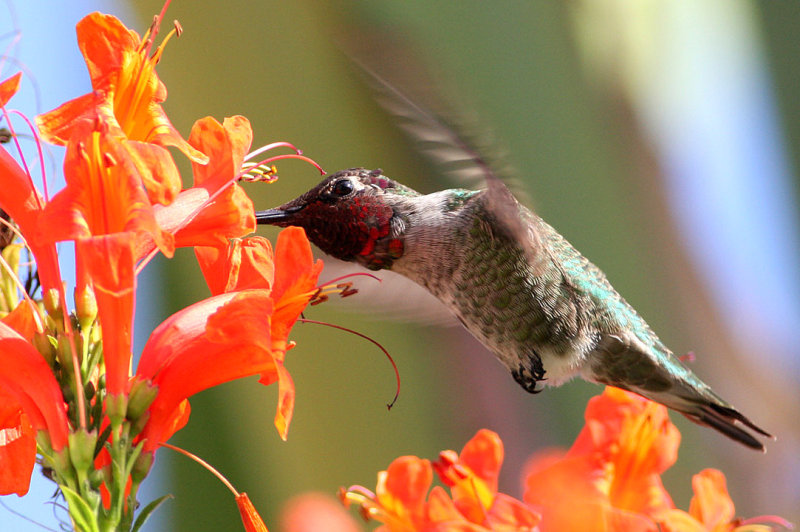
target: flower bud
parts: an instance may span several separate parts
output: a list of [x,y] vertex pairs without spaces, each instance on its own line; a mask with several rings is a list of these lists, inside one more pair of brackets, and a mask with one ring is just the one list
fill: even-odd
[[61,306],[60,294],[58,290],[54,289],[49,289],[44,295],[43,300],[46,312],[57,324],[62,323],[63,314],[63,310]]
[[32,342],[35,347],[43,356],[48,365],[52,366],[56,357],[56,351],[57,345],[54,338],[45,333],[35,332],[33,337]]
[[117,395],[107,395],[106,400],[106,413],[113,427],[120,426],[125,417],[127,410],[127,405],[128,397],[124,394],[119,394]]
[[158,388],[149,381],[136,378],[132,384],[129,394],[127,412],[126,417],[130,420],[134,421],[140,418],[149,407],[158,394]]
[[76,313],[81,331],[88,331],[95,319],[98,311],[97,302],[95,297],[93,288],[89,285],[84,285],[80,288],[76,288],[75,293],[75,299]]
[[86,473],[93,468],[93,462],[95,449],[97,441],[97,434],[94,430],[90,432],[80,429],[68,435],[71,462],[76,471]]
[[71,344],[68,337],[64,335],[59,335],[57,342],[56,354],[57,354],[58,361],[61,365],[63,370],[69,375],[73,375],[74,371],[72,360],[73,353]]
[[131,478],[134,483],[140,483],[148,474],[153,463],[154,458],[154,454],[149,452],[143,452],[137,457],[135,462],[131,471]]

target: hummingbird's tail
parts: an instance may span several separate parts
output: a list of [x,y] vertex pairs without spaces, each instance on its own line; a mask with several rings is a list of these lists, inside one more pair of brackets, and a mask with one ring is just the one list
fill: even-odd
[[719,396],[693,374],[686,369],[686,380],[676,379],[669,388],[663,388],[657,391],[649,390],[640,386],[623,386],[645,397],[662,404],[682,414],[690,420],[700,425],[711,427],[729,438],[755,450],[765,452],[765,447],[752,432],[764,437],[775,439],[772,435],[755,424]]
[[649,346],[642,343],[637,335],[632,334],[606,335],[595,348],[590,380],[631,391],[676,411],[698,424],[710,427],[731,439],[755,450],[765,451],[764,445],[756,436],[775,439],[772,435],[756,425],[717,394],[689,369],[655,338]]
[[773,436],[753,423],[748,418],[732,407],[712,402],[702,404],[695,404],[687,408],[675,408],[693,422],[713,428],[728,437],[753,449],[765,452],[765,446],[749,432],[743,428],[740,424],[767,438],[774,438]]

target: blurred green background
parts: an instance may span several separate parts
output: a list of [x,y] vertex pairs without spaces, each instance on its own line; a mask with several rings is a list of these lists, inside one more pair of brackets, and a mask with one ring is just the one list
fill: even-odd
[[[785,142],[796,159],[800,143],[797,133],[798,45],[793,36],[800,14],[796,7],[744,2],[702,2],[704,9],[672,12],[661,2],[645,2],[638,8],[627,2],[315,2],[175,1],[166,18],[179,20],[186,33],[168,46],[159,71],[171,94],[164,107],[183,132],[200,116],[244,114],[253,122],[256,146],[281,139],[293,142],[330,171],[353,166],[377,167],[423,192],[447,187],[409,145],[377,105],[336,45],[367,33],[412,44],[411,52],[469,104],[505,145],[536,210],[600,267],[677,353],[698,352],[697,372],[750,416],[782,437],[762,457],[672,415],[684,435],[678,463],[665,477],[679,507],[688,508],[691,475],[708,466],[725,471],[739,516],[777,513],[798,520],[797,468],[797,448],[796,387],[777,392],[769,387],[769,371],[752,380],[741,358],[762,356],[751,346],[738,345],[683,246],[666,196],[662,162],[652,136],[641,123],[642,79],[670,66],[653,47],[724,46],[713,32],[731,32],[745,50],[760,50],[775,76],[779,109],[785,118]],[[285,500],[309,489],[333,494],[339,486],[357,483],[374,488],[375,474],[403,453],[435,458],[441,449],[458,449],[482,426],[498,431],[507,448],[501,489],[520,497],[520,468],[531,452],[552,445],[568,446],[582,426],[585,402],[601,388],[578,382],[533,397],[522,391],[496,362],[462,330],[379,320],[345,312],[333,302],[308,310],[308,317],[350,327],[381,342],[397,359],[403,384],[399,402],[389,413],[384,405],[393,394],[393,375],[385,359],[373,346],[354,336],[315,325],[297,325],[292,333],[299,346],[288,354],[288,365],[297,386],[297,404],[288,442],[281,442],[271,424],[277,391],[243,380],[194,397],[191,423],[175,437],[175,442],[210,460],[250,495],[273,529]],[[174,517],[170,530],[217,530],[234,528],[235,509],[219,484],[193,463],[161,453],[158,460],[169,464]],[[316,173],[300,162],[281,163],[278,184],[249,187],[258,208],[267,208],[289,200],[319,181]],[[206,293],[192,255],[164,267],[166,315]],[[681,24],[708,26],[709,42],[673,43]],[[143,21],[160,8],[160,0],[134,3]],[[689,106],[676,111],[690,115],[702,112]],[[783,398],[789,408],[775,406]]]
[[[279,139],[293,142],[330,172],[353,166],[382,167],[386,174],[426,193],[448,186],[414,150],[378,106],[336,45],[367,33],[411,43],[410,52],[454,92],[441,97],[466,102],[508,150],[531,206],[598,266],[676,353],[696,352],[695,370],[722,395],[779,438],[762,457],[673,414],[683,436],[678,462],[664,477],[678,507],[688,509],[691,475],[708,466],[723,469],[739,515],[779,514],[800,523],[800,458],[796,346],[771,330],[797,330],[796,172],[775,170],[775,157],[789,168],[800,162],[800,46],[796,38],[800,8],[793,3],[706,0],[690,4],[659,1],[482,2],[378,1],[173,1],[165,18],[179,20],[185,34],[169,43],[158,70],[170,93],[164,107],[178,129],[187,136],[194,119],[242,114],[252,120],[256,147]],[[521,497],[520,470],[531,453],[549,446],[569,446],[583,425],[583,408],[601,388],[578,381],[533,397],[522,390],[482,347],[461,329],[385,320],[345,311],[335,301],[309,309],[306,317],[352,328],[382,343],[397,360],[402,380],[400,399],[390,412],[384,407],[394,394],[394,374],[379,350],[353,335],[316,325],[298,324],[291,335],[298,345],[286,358],[298,392],[288,442],[281,442],[272,424],[278,390],[250,379],[221,386],[193,397],[191,422],[170,441],[210,461],[252,498],[271,530],[280,530],[278,516],[287,499],[310,490],[334,494],[339,486],[358,484],[374,488],[376,473],[404,453],[434,459],[442,449],[459,449],[481,427],[498,431],[507,449],[500,490]],[[679,165],[669,142],[684,135],[691,149],[690,123],[715,124],[710,110],[728,91],[761,95],[745,110],[770,119],[710,128],[705,138],[736,132],[755,149],[753,183],[780,181],[784,211],[772,209],[755,186],[739,212],[744,224],[766,209],[765,220],[780,216],[779,230],[768,233],[765,254],[757,249],[742,261],[782,266],[783,279],[766,270],[719,295],[719,278],[699,258],[706,229],[679,208],[697,198],[669,178],[675,172],[703,181],[703,163]],[[163,480],[176,498],[147,530],[237,530],[237,511],[223,486],[195,464],[163,451],[156,458]],[[168,315],[208,294],[192,253],[150,266],[140,297],[161,299],[163,306],[137,325],[145,334]],[[314,169],[298,161],[280,163],[278,183],[248,187],[258,208],[269,208],[292,198],[319,182]],[[127,5],[139,18],[123,21],[142,33],[162,2],[147,0]],[[771,282],[795,303],[792,310],[744,298],[747,293],[766,294]],[[713,117],[740,116],[739,103],[714,111]],[[720,154],[735,162],[743,150],[729,148]],[[729,76],[740,64],[755,77]],[[711,238],[707,247],[737,248]],[[722,194],[730,185],[723,180],[711,183]],[[693,210],[714,212],[714,201]],[[259,233],[274,238],[276,231],[260,228]],[[356,294],[347,307],[360,306]]]

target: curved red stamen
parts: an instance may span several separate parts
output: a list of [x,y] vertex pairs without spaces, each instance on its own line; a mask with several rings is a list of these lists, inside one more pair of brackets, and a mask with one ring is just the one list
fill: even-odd
[[244,159],[246,162],[258,155],[267,151],[281,147],[286,147],[294,151],[298,156],[303,154],[302,150],[298,148],[292,144],[286,141],[279,141],[277,142],[271,143],[261,147],[246,155]]
[[301,318],[297,321],[304,323],[311,323],[330,327],[348,332],[369,341],[378,347],[386,356],[392,365],[396,379],[396,392],[391,402],[387,404],[387,408],[390,410],[398,399],[399,395],[401,382],[398,368],[394,360],[387,350],[379,343],[375,340],[363,334],[348,328],[330,323]]
[[[22,117],[31,130],[35,138],[41,166],[44,173],[44,162],[42,150],[37,131],[35,127],[31,122],[24,114],[17,110],[7,110],[3,106],[2,111],[15,146],[17,151],[25,173],[28,177],[31,187],[35,189],[30,169],[23,155],[22,149],[15,130],[11,121],[9,115],[13,114]],[[45,199],[47,199],[47,189],[46,180],[42,173]],[[41,198],[36,197],[41,210],[45,207],[41,203]]]
[[352,277],[359,276],[366,276],[371,278],[379,282],[382,282],[382,279],[370,273],[366,272],[353,272],[336,278],[321,284],[318,286],[322,287],[335,284],[342,280]]
[[745,519],[737,521],[738,526],[743,526],[765,524],[769,524],[779,526],[789,530],[793,530],[795,526],[791,522],[779,516],[773,515],[764,515]]
[[165,0],[160,13],[154,19],[152,24],[150,28],[150,32],[148,36],[148,42],[146,47],[144,57],[149,57],[152,46],[159,31],[161,23],[165,16],[168,7],[172,0]]

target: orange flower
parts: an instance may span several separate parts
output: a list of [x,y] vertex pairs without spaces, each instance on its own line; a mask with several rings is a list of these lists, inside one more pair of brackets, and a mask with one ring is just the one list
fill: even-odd
[[20,72],[1,82],[0,83],[0,108],[4,107],[10,99],[18,90],[21,79],[21,72]]
[[721,471],[713,469],[705,469],[693,477],[692,482],[694,493],[688,513],[677,509],[666,510],[659,518],[660,531],[667,532],[770,532],[774,527],[764,524],[755,524],[770,522],[786,528],[791,528],[791,524],[780,518],[772,516],[749,519],[746,522],[735,518],[734,504],[727,491],[725,478]]
[[74,240],[76,244],[78,287],[92,284],[97,299],[98,313],[104,333],[103,355],[107,374],[106,384],[109,395],[118,396],[126,392],[130,365],[135,283],[134,271],[137,243],[153,240],[166,256],[171,256],[174,247],[172,236],[159,228],[151,205],[141,185],[141,178],[132,160],[130,145],[109,134],[105,123],[98,117],[94,122],[84,121],[74,126],[64,163],[66,187],[55,196],[45,209],[40,222],[40,234],[48,241]]
[[[23,233],[27,235],[27,242],[36,259],[39,276],[45,289],[60,288],[61,284],[56,250],[52,243],[43,242],[38,238],[35,230],[38,225],[45,203],[34,186],[30,176],[4,148],[0,146],[0,177],[3,185],[0,189],[0,206],[18,225]],[[20,84],[21,72],[0,83],[0,107],[3,107],[16,92]]]
[[206,162],[206,157],[187,143],[172,125],[160,105],[166,98],[166,89],[154,70],[162,54],[166,40],[150,55],[152,43],[161,21],[160,16],[142,40],[135,31],[127,29],[116,17],[93,12],[77,24],[78,42],[88,67],[94,92],[81,96],[37,118],[37,124],[43,137],[54,144],[66,144],[76,126],[86,119],[93,120],[95,112],[101,112],[108,121],[112,135],[133,141],[129,149],[135,155],[134,163],[138,166],[150,199],[154,203],[170,204],[181,188],[180,177],[166,146],[175,146],[195,162]]
[[30,453],[35,452],[36,445],[32,438],[34,431],[39,431],[40,443],[59,453],[66,445],[69,428],[60,387],[44,357],[32,345],[4,323],[0,323],[0,380],[2,410],[0,414],[0,462],[6,471],[0,479],[0,495],[16,492],[21,495],[26,493],[33,464]]
[[591,524],[597,530],[615,530],[621,527],[633,530],[657,530],[652,517],[674,506],[661,481],[660,474],[675,462],[680,436],[670,421],[665,408],[634,394],[608,386],[602,395],[591,400],[586,411],[586,425],[567,454],[556,457],[551,453],[535,458],[528,468],[524,501],[543,510],[543,530],[580,529]]
[[246,493],[240,493],[235,498],[246,532],[269,532],[263,520],[256,510]]
[[358,532],[362,530],[359,524],[335,498],[325,493],[310,492],[295,496],[286,503],[281,511],[279,528],[285,532],[317,532],[321,530],[328,532]]
[[504,455],[502,442],[497,434],[483,428],[466,444],[459,456],[452,451],[443,451],[434,466],[441,480],[451,488],[452,499],[458,511],[471,522],[480,524],[491,530],[517,530],[535,527],[539,520],[538,516],[522,503],[504,494],[497,492],[498,479]]
[[35,461],[36,450],[35,433],[28,417],[14,395],[0,387],[0,465],[0,495],[7,495],[13,493],[23,496],[28,492],[31,476]]
[[284,365],[285,353],[293,345],[288,342],[289,331],[316,292],[317,280],[323,266],[322,261],[314,261],[309,243],[302,228],[291,227],[282,231],[278,236],[273,267],[271,248],[267,240],[257,237],[234,241],[224,248],[195,247],[195,251],[212,294],[248,289],[267,290],[272,304],[272,314],[269,327],[271,355],[275,362],[274,368],[261,374],[260,383],[267,385],[278,382],[279,390],[279,400],[275,423],[281,438],[286,439],[294,403],[294,383]]
[[[255,229],[254,211],[252,202],[241,187],[235,183],[242,170],[242,162],[252,140],[252,131],[248,120],[240,115],[224,119],[223,125],[209,116],[194,123],[189,140],[191,144],[209,155],[209,164],[192,163],[194,186],[181,192],[173,203],[168,206],[155,206],[156,218],[161,227],[175,235],[175,246],[227,246],[229,238],[237,238],[252,233]],[[146,249],[140,255],[146,254]]]
[[430,461],[411,456],[405,456],[394,460],[387,470],[379,473],[377,488],[374,494],[360,487],[353,487],[343,495],[346,503],[355,502],[361,506],[363,515],[386,524],[377,530],[392,532],[429,531],[535,531],[540,517],[523,503],[497,491],[497,480],[503,457],[502,443],[496,433],[484,429],[478,432],[465,446],[459,456],[453,451],[443,451],[434,466],[442,481],[451,488],[452,499],[441,486],[436,486],[428,493],[432,480],[432,467]]
[[183,401],[195,393],[227,381],[273,369],[275,365],[269,349],[269,326],[272,304],[266,291],[252,290],[225,294],[207,299],[183,309],[166,320],[155,329],[144,348],[136,374],[140,380],[150,381],[159,393],[148,409],[149,418],[142,433],[146,451],[153,451],[161,441],[165,441],[186,422]]
[[[184,424],[188,416],[187,398],[200,391],[227,381],[254,374],[262,374],[261,383],[268,384],[279,381],[279,400],[275,423],[281,437],[285,439],[293,410],[294,386],[283,364],[286,341],[274,334],[287,334],[299,314],[316,291],[314,287],[322,262],[313,263],[309,243],[301,229],[287,229],[279,235],[274,268],[261,266],[273,262],[269,245],[264,239],[255,238],[233,242],[226,256],[217,248],[199,248],[198,253],[206,276],[215,275],[236,280],[227,285],[230,289],[180,311],[165,321],[153,332],[144,349],[137,371],[138,380],[151,382],[159,391],[148,411],[150,416],[141,436],[145,441],[145,450],[153,451],[160,442],[165,441]],[[275,272],[275,279],[267,279],[258,272]],[[255,253],[239,253],[242,248],[255,249]]]

